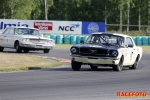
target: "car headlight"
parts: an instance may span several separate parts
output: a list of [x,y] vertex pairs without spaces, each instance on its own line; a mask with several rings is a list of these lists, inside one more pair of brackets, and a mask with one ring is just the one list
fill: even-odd
[[29,42],[29,39],[24,38],[22,41],[25,42]]
[[70,53],[77,53],[78,51],[78,49],[74,47],[72,47],[70,51],[72,52]]
[[118,52],[115,50],[111,52],[111,56],[115,56],[114,57],[118,56]]

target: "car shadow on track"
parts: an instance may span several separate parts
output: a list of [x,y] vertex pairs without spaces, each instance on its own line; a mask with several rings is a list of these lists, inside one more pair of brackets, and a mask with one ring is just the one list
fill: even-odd
[[[112,72],[113,71],[111,67],[98,67],[98,69],[94,70],[92,69],[88,66],[85,66],[81,67],[81,69],[79,71],[85,71],[84,72],[88,71],[101,72]],[[45,69],[41,69],[41,71],[73,71],[71,67],[72,66],[62,66],[58,67],[50,68]],[[129,68],[123,68],[123,70],[121,71],[129,70]],[[77,71],[75,71],[73,72],[79,72]]]
[[[31,51],[27,53],[21,52],[22,53],[17,53],[18,54],[43,54],[43,52],[33,51]],[[15,53],[17,52],[13,51],[3,51],[3,53]]]

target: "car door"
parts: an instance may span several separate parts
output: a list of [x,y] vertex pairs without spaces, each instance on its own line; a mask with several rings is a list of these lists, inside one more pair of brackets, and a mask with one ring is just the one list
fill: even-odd
[[126,41],[127,55],[127,62],[126,60],[127,65],[132,65],[134,61],[135,57],[135,52],[136,54],[133,42],[131,38],[130,37],[126,37]]
[[7,43],[8,47],[14,47],[14,36],[15,36],[14,32],[14,28],[10,28],[9,33],[7,35],[7,40],[8,38]]
[[1,35],[1,46],[6,47],[8,47],[8,42],[7,44],[8,40],[8,37],[7,36],[9,32],[9,28],[7,28]]

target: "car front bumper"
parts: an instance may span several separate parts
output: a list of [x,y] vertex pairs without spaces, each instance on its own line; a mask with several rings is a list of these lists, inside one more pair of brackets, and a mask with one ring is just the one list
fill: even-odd
[[102,65],[100,64],[107,65],[117,65],[119,63],[120,59],[119,58],[109,57],[101,57],[87,56],[74,55],[70,55],[72,56],[72,60],[78,62],[80,62],[86,64],[98,64]]
[[53,43],[53,45],[39,44],[26,44],[20,43],[20,46],[25,48],[36,49],[53,49],[55,45]]

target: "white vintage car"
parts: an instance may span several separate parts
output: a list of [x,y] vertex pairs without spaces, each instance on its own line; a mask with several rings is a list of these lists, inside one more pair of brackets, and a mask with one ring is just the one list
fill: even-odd
[[73,70],[77,71],[80,70],[81,66],[81,65],[85,64],[90,65],[90,66],[92,69],[96,69],[100,66],[112,67],[114,71],[121,71],[125,66],[130,68],[131,69],[135,69],[138,67],[138,63],[140,60],[142,56],[142,48],[135,45],[134,41],[133,41],[132,37],[126,35],[114,33],[94,33],[92,34],[91,34],[85,42],[85,44],[82,40],[81,44],[79,44],[72,46],[70,50],[71,52],[72,60],[71,65]]
[[22,50],[26,53],[27,53],[31,50],[43,50],[44,53],[49,53],[50,49],[52,49],[55,45],[55,41],[52,39],[44,38],[38,29],[34,28],[24,27],[9,27],[5,29],[2,33],[1,35],[0,33],[0,52],[3,52],[4,48],[12,48],[16,49],[17,54],[22,52]]

